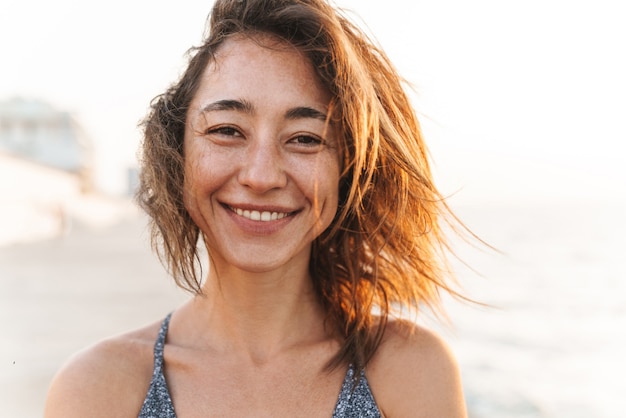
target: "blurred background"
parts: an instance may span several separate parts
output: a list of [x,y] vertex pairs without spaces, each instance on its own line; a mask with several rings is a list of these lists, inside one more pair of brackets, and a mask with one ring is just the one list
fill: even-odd
[[[489,309],[447,300],[451,327],[424,320],[443,334],[459,357],[472,417],[621,417],[626,407],[624,389],[626,334],[626,220],[626,159],[623,152],[626,135],[626,13],[618,0],[529,0],[524,2],[436,0],[338,0],[382,45],[412,87],[411,93],[429,145],[436,177],[452,208],[472,230],[503,253],[477,248],[451,237],[461,260],[454,265],[467,295],[493,307]],[[178,77],[186,63],[185,50],[200,42],[211,0],[82,2],[67,0],[0,0],[0,301],[0,313],[4,324],[0,349],[0,404],[6,416],[41,417],[45,392],[54,373],[72,353],[101,338],[158,320],[187,297],[170,282],[149,249],[145,219],[130,199],[137,182],[136,152],[141,133],[137,126],[152,99]]]

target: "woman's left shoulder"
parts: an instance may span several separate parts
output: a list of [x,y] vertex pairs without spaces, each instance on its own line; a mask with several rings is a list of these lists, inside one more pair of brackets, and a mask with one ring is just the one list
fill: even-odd
[[454,418],[466,418],[466,410],[458,364],[455,357],[449,347],[441,337],[432,331],[407,320],[389,320],[384,337],[379,348],[367,369],[368,380],[378,404],[385,417],[403,416],[422,417],[431,417],[436,416]]

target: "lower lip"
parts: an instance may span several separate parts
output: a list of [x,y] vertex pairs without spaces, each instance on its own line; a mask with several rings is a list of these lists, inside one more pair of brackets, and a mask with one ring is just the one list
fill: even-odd
[[227,207],[223,207],[230,219],[244,232],[256,235],[267,235],[275,233],[286,226],[298,213],[292,214],[279,219],[268,221],[256,221],[239,215],[229,208]]

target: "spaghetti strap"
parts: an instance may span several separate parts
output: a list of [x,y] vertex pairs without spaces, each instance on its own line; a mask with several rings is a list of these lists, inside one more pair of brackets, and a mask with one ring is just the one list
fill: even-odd
[[164,365],[163,353],[170,320],[172,315],[170,312],[163,321],[154,346],[154,365],[151,383],[140,412],[137,418],[176,418],[172,402],[163,371]]
[[374,398],[369,385],[364,371],[361,371],[360,377],[357,382],[353,366],[350,365],[346,374],[332,418],[381,418],[382,416]]
[[[171,314],[170,312],[163,321],[154,346],[154,368],[151,383],[138,418],[176,418],[176,416],[164,373],[164,360],[163,355]],[[337,402],[331,418],[382,418],[381,414],[372,393],[364,371],[362,371],[358,382],[352,364],[347,370]]]

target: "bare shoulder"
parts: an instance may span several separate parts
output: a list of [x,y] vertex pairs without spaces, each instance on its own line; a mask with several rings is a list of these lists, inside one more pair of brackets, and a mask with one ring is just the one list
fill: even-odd
[[378,403],[385,417],[432,417],[463,418],[467,417],[458,365],[454,356],[445,342],[435,333],[408,321],[394,320],[389,322],[383,341],[368,369],[368,380]]
[[63,417],[111,417],[137,416],[149,386],[153,365],[153,347],[159,328],[159,322],[139,330],[104,340],[74,355],[53,379],[47,396],[44,416],[48,418]]

